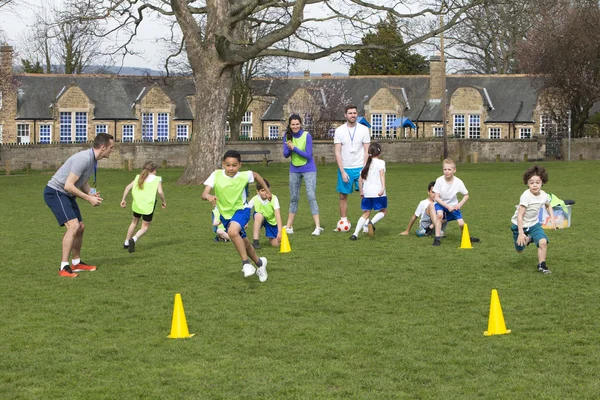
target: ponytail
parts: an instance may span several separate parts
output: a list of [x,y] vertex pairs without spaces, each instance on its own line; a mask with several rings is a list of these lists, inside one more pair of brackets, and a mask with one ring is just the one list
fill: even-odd
[[369,146],[368,153],[369,155],[364,167],[363,168],[361,172],[361,176],[363,180],[367,179],[368,174],[373,157],[377,157],[380,155],[381,151],[381,147],[379,143],[373,143]]
[[138,186],[140,190],[143,190],[143,185],[146,179],[150,173],[151,172],[155,171],[157,168],[156,164],[152,161],[146,161],[143,166],[143,169],[138,180]]

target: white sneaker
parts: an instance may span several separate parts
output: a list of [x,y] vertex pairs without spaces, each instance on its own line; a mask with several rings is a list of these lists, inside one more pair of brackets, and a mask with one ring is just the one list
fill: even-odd
[[365,224],[362,229],[363,233],[369,234],[368,233],[368,223],[365,223]]
[[286,233],[289,234],[293,234],[294,232],[293,227],[287,228],[289,227],[285,227]]
[[262,262],[262,266],[260,267],[256,270],[256,274],[259,278],[259,282],[264,282],[268,279],[268,275],[266,267],[267,265],[267,258],[265,257],[259,257]]
[[246,278],[250,276],[255,274],[256,270],[256,269],[252,264],[248,263],[247,263],[243,265],[243,269],[242,270],[244,274],[245,279]]
[[312,233],[312,235],[316,236],[320,236],[321,234],[324,230],[323,228],[319,227],[317,227]]

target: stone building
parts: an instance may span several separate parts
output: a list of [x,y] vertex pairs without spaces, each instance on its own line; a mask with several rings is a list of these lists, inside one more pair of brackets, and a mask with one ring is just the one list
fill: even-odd
[[[9,144],[86,142],[101,132],[111,133],[118,141],[186,141],[192,133],[194,85],[190,78],[184,77],[162,77],[102,75],[13,74],[11,46],[0,46],[0,143]],[[346,104],[355,104],[360,115],[370,124],[373,138],[419,139],[443,136],[441,103],[442,93],[442,66],[438,57],[432,57],[429,76],[364,76],[354,77],[312,76],[308,73],[301,77],[272,79],[256,79],[253,83],[254,99],[242,121],[240,136],[255,139],[276,139],[282,136],[290,113],[298,113],[303,117],[305,128],[318,138],[328,138],[343,121],[343,109]],[[447,97],[447,136],[470,139],[523,139],[546,133],[549,127],[556,125],[542,112],[536,89],[532,86],[532,78],[525,75],[450,75],[446,77]],[[397,127],[399,121],[412,121],[411,128]]]

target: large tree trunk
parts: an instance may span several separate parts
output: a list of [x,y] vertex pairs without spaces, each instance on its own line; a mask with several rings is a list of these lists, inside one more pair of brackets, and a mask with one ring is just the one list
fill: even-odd
[[193,67],[196,90],[194,119],[192,129],[192,134],[186,166],[183,174],[178,181],[178,184],[191,185],[201,185],[215,169],[220,167],[225,146],[225,137],[228,105],[233,82],[233,68],[220,62],[216,50],[212,49],[204,49],[202,58],[195,59]]

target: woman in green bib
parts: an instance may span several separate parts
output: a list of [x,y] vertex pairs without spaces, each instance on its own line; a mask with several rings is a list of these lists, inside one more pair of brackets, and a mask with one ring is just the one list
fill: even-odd
[[313,155],[312,136],[307,132],[302,129],[302,121],[299,115],[292,114],[289,119],[283,143],[283,156],[291,159],[289,177],[290,199],[290,204],[288,218],[285,229],[288,234],[293,234],[293,222],[298,209],[298,205],[302,180],[304,179],[309,204],[315,225],[312,235],[320,235],[323,230],[320,225],[319,210],[316,198],[317,171]]
[[[120,204],[124,209],[126,206],[126,198],[129,192],[132,191],[132,203],[133,219],[128,229],[124,247],[131,253],[135,252],[135,246],[140,237],[146,233],[150,226],[153,217],[157,193],[162,202],[162,209],[166,208],[166,202],[162,186],[162,178],[156,175],[157,165],[151,161],[144,162],[143,171],[125,188],[122,200]],[[137,233],[133,234],[140,220],[142,218],[142,227]]]

